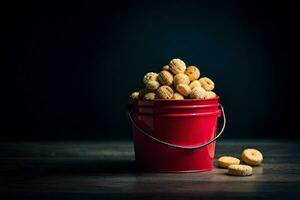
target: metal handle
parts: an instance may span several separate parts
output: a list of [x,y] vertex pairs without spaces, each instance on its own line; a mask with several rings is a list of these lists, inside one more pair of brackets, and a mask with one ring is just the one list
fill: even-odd
[[143,130],[139,127],[137,125],[134,121],[132,117],[130,112],[128,112],[129,119],[130,119],[132,123],[135,127],[136,128],[146,136],[155,141],[168,146],[180,149],[189,150],[191,150],[201,148],[210,144],[219,138],[222,134],[225,128],[226,124],[226,118],[223,106],[220,104],[221,109],[223,117],[223,124],[222,128],[218,134],[212,139],[209,141],[207,143],[192,147],[189,147],[172,144],[161,140],[152,136]]

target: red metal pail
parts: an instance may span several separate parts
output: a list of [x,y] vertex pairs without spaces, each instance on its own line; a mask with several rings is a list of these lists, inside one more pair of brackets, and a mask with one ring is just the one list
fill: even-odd
[[[212,170],[216,139],[221,135],[225,127],[226,122],[223,107],[218,102],[219,97],[207,100],[185,99],[187,100],[130,100],[130,106],[129,117],[133,124],[133,137],[136,163],[139,170],[143,171],[160,172],[196,172]],[[217,124],[217,120],[221,115],[221,110],[223,114],[223,126],[220,132],[216,136]]]

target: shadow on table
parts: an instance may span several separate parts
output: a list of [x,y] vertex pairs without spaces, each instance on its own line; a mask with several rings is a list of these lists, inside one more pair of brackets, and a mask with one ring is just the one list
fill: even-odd
[[1,167],[0,168],[1,174],[5,174],[9,175],[16,174],[14,175],[27,174],[35,174],[40,175],[44,174],[59,175],[63,174],[64,175],[97,175],[105,173],[110,173],[108,174],[114,173],[118,174],[127,173],[138,173],[136,169],[134,160],[77,160],[73,160],[67,159],[69,160],[57,160],[53,161],[45,160],[40,161],[34,160],[19,160],[11,161],[8,163],[0,163]]

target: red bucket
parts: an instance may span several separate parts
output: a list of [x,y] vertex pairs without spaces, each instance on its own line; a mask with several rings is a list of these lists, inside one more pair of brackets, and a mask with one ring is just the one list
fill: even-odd
[[[130,100],[129,117],[133,124],[133,137],[136,163],[139,170],[143,171],[160,172],[196,172],[212,170],[216,139],[220,137],[225,127],[226,122],[223,107],[218,102],[219,97],[207,100],[198,100],[194,99],[180,100]],[[223,112],[223,126],[220,132],[216,135],[217,124],[217,120]]]

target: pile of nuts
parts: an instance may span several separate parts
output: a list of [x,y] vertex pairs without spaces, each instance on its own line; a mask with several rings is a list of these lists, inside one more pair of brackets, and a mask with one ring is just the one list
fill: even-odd
[[192,99],[211,99],[216,97],[216,94],[212,91],[215,87],[214,82],[210,79],[206,77],[200,77],[200,70],[194,66],[190,66],[186,67],[186,64],[181,59],[176,58],[171,60],[169,64],[163,67],[159,73],[149,72],[145,75],[143,81],[145,86],[137,92],[133,92],[131,95],[131,98],[136,99],[155,100],[153,99],[169,99],[173,100]]

